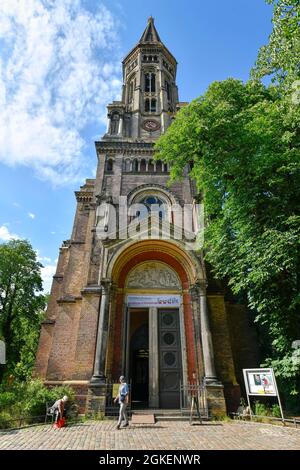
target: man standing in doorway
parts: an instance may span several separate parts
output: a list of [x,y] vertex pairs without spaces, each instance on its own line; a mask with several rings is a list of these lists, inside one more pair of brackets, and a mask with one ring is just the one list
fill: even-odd
[[122,421],[125,421],[125,424],[121,427],[126,427],[129,425],[126,410],[128,402],[128,398],[129,390],[124,376],[120,376],[120,380],[119,378],[120,383],[119,392],[114,401],[115,403],[118,401],[120,406],[119,415],[119,421],[118,419],[117,429],[121,429],[120,428]]

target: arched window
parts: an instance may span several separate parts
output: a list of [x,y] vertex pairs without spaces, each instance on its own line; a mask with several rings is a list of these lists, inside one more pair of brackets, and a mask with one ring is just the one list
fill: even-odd
[[162,171],[162,163],[159,159],[156,164],[156,172],[161,173]]
[[156,90],[156,78],[155,73],[153,73],[147,72],[149,73],[145,73],[145,92],[155,92]]
[[151,90],[149,91],[154,92],[156,91],[156,77],[154,73],[151,73]]
[[120,118],[118,113],[114,113],[111,118],[111,134],[118,134],[119,128],[119,120]]
[[147,99],[145,101],[145,112],[149,112],[150,110],[150,101],[151,100]]
[[165,83],[165,87],[167,95],[167,100],[170,101],[171,99],[171,91],[170,84],[166,79]]
[[107,160],[106,165],[106,171],[112,172],[113,170],[113,161],[114,160],[111,159]]
[[146,170],[146,162],[143,158],[141,161],[140,168],[140,170],[141,172],[145,172]]
[[133,94],[134,84],[133,80],[132,80],[129,85],[128,101],[128,103],[132,103],[133,99]]
[[152,160],[150,160],[148,166],[148,171],[150,172],[154,172],[154,165]]
[[144,210],[142,214],[146,214],[144,215],[147,216],[152,212],[158,213],[160,219],[166,219],[166,209],[167,211],[166,204],[160,198],[154,195],[148,195],[143,198],[143,199],[139,201],[139,203],[144,205],[147,210],[148,211]]
[[125,172],[130,172],[131,168],[129,167],[131,167],[131,163],[129,159],[128,158],[125,162]]
[[151,99],[151,112],[156,112],[156,99]]
[[138,171],[138,161],[136,158],[133,163],[133,171],[136,172]]

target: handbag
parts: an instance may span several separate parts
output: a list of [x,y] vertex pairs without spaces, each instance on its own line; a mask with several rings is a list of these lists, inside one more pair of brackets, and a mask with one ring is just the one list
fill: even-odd
[[56,422],[53,426],[53,428],[58,429],[65,426],[65,418],[61,418],[59,420],[58,418],[57,424]]

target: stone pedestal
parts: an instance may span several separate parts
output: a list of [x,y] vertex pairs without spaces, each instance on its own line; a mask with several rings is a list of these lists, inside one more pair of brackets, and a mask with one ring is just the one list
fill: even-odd
[[224,388],[222,384],[207,384],[206,386],[209,415],[212,417],[221,417],[227,414],[226,410],[226,406],[224,394]]
[[93,385],[91,384],[89,388],[88,397],[87,408],[86,413],[89,415],[94,415],[100,413],[105,413],[106,399],[106,391],[107,387],[106,384]]

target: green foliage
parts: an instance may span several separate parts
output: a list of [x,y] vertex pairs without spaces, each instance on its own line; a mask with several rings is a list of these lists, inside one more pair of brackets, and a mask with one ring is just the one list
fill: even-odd
[[157,158],[171,164],[171,181],[180,178],[187,164],[193,161],[193,168],[190,174],[195,180],[205,208],[206,227],[205,232],[205,258],[212,265],[215,276],[228,282],[234,293],[245,298],[248,305],[256,314],[256,320],[264,332],[263,342],[265,355],[279,376],[285,377],[290,374],[289,380],[282,380],[281,384],[289,393],[293,390],[299,391],[300,369],[296,364],[288,371],[286,365],[292,361],[291,341],[300,337],[300,210],[300,132],[300,112],[287,95],[283,95],[275,86],[267,87],[258,82],[243,83],[233,79],[211,84],[205,94],[180,111],[171,126],[156,144]]
[[41,294],[42,288],[41,269],[42,265],[37,261],[35,252],[27,240],[13,240],[0,245],[0,337],[6,342],[7,364],[4,370],[6,375],[12,374],[20,379],[25,379],[31,376],[34,363],[39,334],[41,320],[43,319],[46,302],[45,296]]
[[254,401],[254,414],[257,416],[267,416],[272,417],[281,418],[281,413],[279,405],[277,404],[270,405],[262,403],[258,401]]
[[2,411],[0,411],[0,429],[9,429],[11,426],[10,422],[11,416],[8,412]]
[[16,400],[16,396],[15,392],[11,391],[2,391],[0,388],[0,411],[5,409],[9,409],[15,402]]
[[281,413],[280,406],[277,404],[273,404],[273,406],[271,408],[271,415],[274,417],[281,418]]
[[[74,401],[74,390],[67,386],[57,386],[52,388],[44,386],[41,380],[30,380],[23,382],[15,382],[11,385],[2,385],[0,388],[0,414],[11,420],[21,417],[27,417],[30,423],[30,418],[41,417],[42,422],[46,411],[46,403],[49,407],[58,399],[66,395],[70,398],[69,399],[66,405],[66,416],[70,419],[75,417],[76,413]],[[13,422],[9,425],[13,428]]]
[[104,420],[105,416],[104,412],[102,411],[95,411],[90,414],[89,414],[88,418],[96,421],[100,421]]
[[300,5],[299,0],[267,0],[267,3],[274,5],[273,22],[273,28],[269,39],[269,43],[261,48],[259,52],[255,68],[252,72],[252,76],[259,79],[265,76],[272,76],[274,81],[278,82],[285,88],[292,86],[295,80],[299,80],[300,72]]
[[254,414],[257,416],[270,416],[270,409],[264,404],[258,401],[255,401],[254,404]]

